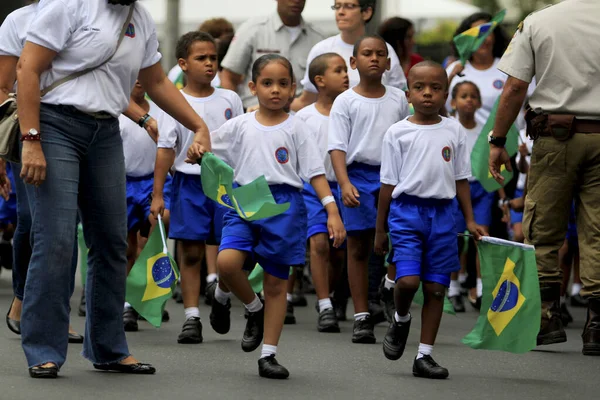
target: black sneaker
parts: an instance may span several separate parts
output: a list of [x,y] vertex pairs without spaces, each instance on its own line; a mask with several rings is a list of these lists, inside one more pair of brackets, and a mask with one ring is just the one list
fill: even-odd
[[168,311],[165,308],[162,313],[162,322],[168,322],[170,320],[170,316]]
[[181,344],[197,344],[202,343],[203,339],[202,334],[202,324],[200,318],[196,317],[191,317],[185,321],[182,327],[182,330],[178,337],[177,342]]
[[211,326],[215,332],[221,334],[225,334],[229,332],[231,324],[230,315],[231,302],[228,298],[225,305],[213,299],[211,307],[211,312],[209,317]]
[[383,351],[386,358],[390,360],[398,360],[403,355],[410,329],[412,317],[409,321],[403,323],[394,321],[390,325],[385,336],[383,343]]
[[85,317],[86,315],[86,303],[85,290],[85,286],[82,290],[81,298],[80,301],[78,309],[78,315],[81,317]]
[[343,300],[335,299],[333,299],[332,302],[337,320],[340,321],[347,321],[346,311],[347,307],[347,299]]
[[333,308],[329,308],[319,312],[317,328],[319,332],[338,333],[340,332],[340,328]]
[[390,323],[393,321],[393,317],[395,313],[394,290],[393,288],[389,289],[385,288],[386,277],[384,276],[381,283],[379,291],[381,299],[383,303],[383,308],[384,314],[388,323]]
[[127,332],[133,332],[138,331],[138,321],[139,315],[134,309],[130,307],[126,307],[123,312],[123,316],[124,330]]
[[287,379],[289,376],[289,372],[286,368],[279,364],[275,358],[275,355],[270,355],[270,356],[258,359],[259,375],[262,377],[273,379]]
[[176,303],[183,303],[183,300],[181,287],[181,283],[178,281],[176,285],[175,291],[174,289],[173,291],[172,298],[174,299]]
[[251,352],[258,348],[263,340],[264,328],[264,305],[259,311],[255,312],[249,312],[247,321],[242,340],[241,344],[243,352]]
[[386,322],[386,316],[384,311],[384,307],[378,302],[372,301],[368,303],[368,308],[370,315],[372,325],[376,325],[383,322]]
[[215,291],[218,284],[218,283],[217,279],[207,284],[205,291],[205,304],[208,305],[212,305],[214,298]]
[[291,302],[287,302],[286,316],[285,317],[284,324],[287,325],[292,324],[296,324],[296,318],[294,314],[294,307],[292,303]]
[[446,379],[449,375],[448,370],[436,363],[430,355],[424,355],[422,358],[418,359],[415,358],[413,366],[413,375],[418,377],[422,377],[432,379]]
[[452,305],[455,312],[458,313],[466,312],[463,298],[460,294],[458,295],[449,297],[449,299]]
[[376,343],[376,339],[374,335],[374,326],[369,315],[365,319],[359,320],[354,322],[353,330],[352,343],[372,344]]

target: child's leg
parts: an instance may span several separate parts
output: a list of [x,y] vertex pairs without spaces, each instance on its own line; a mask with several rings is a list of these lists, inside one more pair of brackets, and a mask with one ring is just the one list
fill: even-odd
[[195,343],[201,343],[203,339],[202,334],[202,327],[200,319],[199,302],[201,278],[201,264],[204,253],[204,242],[193,240],[180,240],[178,243],[181,260],[180,265],[181,281],[181,285],[185,315],[186,320],[178,339],[178,343],[190,344]]
[[264,317],[264,342],[261,357],[266,357],[277,352],[271,348],[273,347],[276,349],[280,338],[286,313],[286,292],[287,284],[286,280],[278,278],[265,272],[264,277],[265,316]]
[[[219,287],[224,290],[228,289],[241,301],[246,305],[253,303],[258,297],[254,292],[248,280],[248,276],[243,270],[244,263],[248,254],[240,250],[229,249],[225,249],[218,253],[217,261],[217,265],[223,285],[219,284]],[[259,310],[263,307],[260,305]]]
[[208,245],[207,243],[205,251],[205,256],[207,268],[207,275],[206,279],[207,285],[217,280],[218,276],[217,269],[217,265],[218,245]]
[[400,318],[408,316],[409,312],[414,296],[419,288],[420,282],[420,278],[417,276],[406,276],[398,279],[395,286],[394,293],[394,297],[396,308],[396,322],[400,316]]
[[[330,297],[330,289],[333,284],[330,278],[337,274],[338,266],[332,267],[330,271],[330,260],[340,256],[337,254],[333,255],[334,251],[330,251],[330,245],[328,236],[324,233],[320,233],[310,237],[310,262],[312,278],[317,296],[319,317],[318,318],[317,328],[319,332],[339,332],[340,330]],[[332,271],[335,267],[337,271]]]
[[392,317],[392,321],[390,324],[383,342],[383,350],[385,357],[391,360],[398,360],[403,354],[410,329],[411,321],[411,316],[409,312],[414,296],[418,289],[420,284],[420,276],[408,275],[399,278],[396,282],[394,290],[394,298],[396,307],[396,311]]
[[358,319],[362,319],[368,315],[368,260],[372,247],[373,235],[372,231],[363,231],[359,235],[348,237],[348,277],[350,289],[355,311],[355,317],[359,314]]
[[441,320],[446,289],[443,285],[433,282],[423,282],[424,304],[422,311],[422,319],[421,344],[432,346],[434,345]]

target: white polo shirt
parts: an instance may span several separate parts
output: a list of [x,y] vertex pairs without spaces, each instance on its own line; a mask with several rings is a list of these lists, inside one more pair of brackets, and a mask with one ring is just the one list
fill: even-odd
[[[107,4],[106,0],[49,0],[39,3],[37,13],[32,22],[27,37],[28,41],[59,53],[52,62],[52,68],[42,74],[40,89],[46,88],[54,82],[75,72],[99,65],[111,56],[115,51],[121,30],[129,12],[129,7],[125,6]],[[112,60],[108,63],[74,80],[68,82],[55,89],[42,98],[42,103],[58,105],[71,105],[84,112],[107,112],[117,118],[128,107],[130,94],[140,70],[154,65],[160,61],[161,56],[158,52],[158,42],[153,19],[141,3],[134,3],[135,11],[122,43]]]
[[466,179],[471,175],[470,156],[467,146],[467,138],[463,127],[455,120],[442,117],[441,123],[433,125],[418,125],[411,122],[406,119],[395,124],[385,133],[382,149],[381,180],[383,184],[395,186],[392,197],[396,198],[404,193],[422,198],[451,199],[456,196],[456,180]]

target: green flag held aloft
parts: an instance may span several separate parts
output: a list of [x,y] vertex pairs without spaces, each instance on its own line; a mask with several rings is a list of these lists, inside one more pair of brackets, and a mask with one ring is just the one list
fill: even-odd
[[179,276],[179,271],[176,263],[168,252],[162,219],[158,218],[158,229],[154,229],[141,253],[129,274],[126,283],[126,301],[130,303],[135,310],[151,324],[156,327],[160,327],[162,320],[162,314],[166,301],[170,298],[175,287]]
[[536,339],[540,328],[541,312],[541,302],[534,247],[491,237],[484,237],[478,245],[478,249],[483,283],[483,294],[480,315],[473,330],[462,339],[463,343],[472,348],[479,349],[498,350],[515,353],[525,353],[536,347]]
[[245,220],[252,221],[267,218],[284,213],[289,209],[290,203],[277,204],[274,199],[264,176],[260,177],[248,184],[234,189],[233,184],[234,173],[232,168],[213,154],[207,152],[202,158],[201,169],[202,167],[202,185],[205,195],[215,201],[222,205],[235,210]]
[[[499,102],[499,97],[493,108],[487,121],[478,137],[471,154],[471,162],[472,174],[480,183],[487,192],[494,192],[503,187],[493,178],[489,169],[489,158],[490,150],[488,140],[488,135],[493,129]],[[507,135],[507,141],[505,147],[510,157],[516,154],[518,150],[519,132],[515,125],[512,125]],[[513,178],[513,173],[508,171],[502,165],[501,173],[504,178],[504,186]]]
[[474,27],[454,37],[453,40],[459,55],[462,65],[464,65],[479,48],[498,25],[502,23],[506,14],[506,10],[503,10],[496,14],[490,22]]

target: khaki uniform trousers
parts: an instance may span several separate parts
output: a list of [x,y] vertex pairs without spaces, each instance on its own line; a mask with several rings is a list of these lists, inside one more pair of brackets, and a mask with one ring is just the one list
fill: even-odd
[[585,134],[577,133],[568,141],[559,141],[551,137],[541,137],[535,140],[531,157],[523,222],[523,230],[526,244],[535,245],[540,286],[560,283],[562,279],[562,271],[559,264],[558,253],[566,238],[570,208],[574,198],[580,253],[580,274],[583,285],[582,296],[587,297],[600,298],[600,132],[596,134]]

